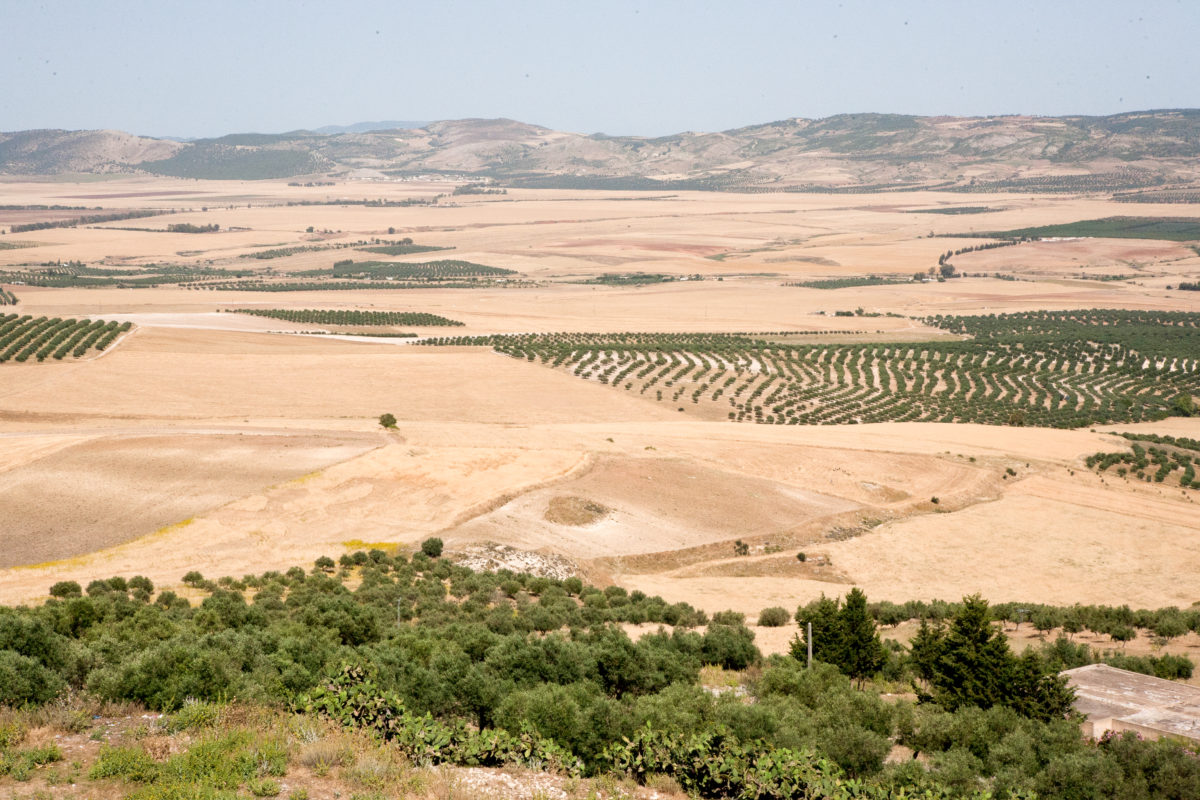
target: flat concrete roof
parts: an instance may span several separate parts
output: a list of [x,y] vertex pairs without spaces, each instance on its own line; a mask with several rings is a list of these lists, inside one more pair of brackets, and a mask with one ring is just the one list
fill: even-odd
[[1076,692],[1075,709],[1093,721],[1112,720],[1171,735],[1200,740],[1200,687],[1185,684],[1119,669],[1103,664],[1094,664],[1062,672]]

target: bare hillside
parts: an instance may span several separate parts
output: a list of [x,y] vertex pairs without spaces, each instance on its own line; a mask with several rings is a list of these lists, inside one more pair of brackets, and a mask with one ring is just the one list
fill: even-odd
[[330,133],[240,134],[182,143],[107,131],[30,131],[0,134],[0,175],[127,171],[197,178],[273,178],[322,174],[336,176],[357,169],[371,169],[392,177],[440,173],[491,180],[503,185],[554,188],[650,188],[755,191],[892,190],[923,187],[968,191],[1098,192],[1188,186],[1198,179],[1195,156],[1200,155],[1200,110],[1144,111],[1106,117],[922,117],[887,114],[847,114],[816,120],[794,118],[715,133],[682,133],[656,138],[563,132],[507,119],[469,119],[428,123],[424,127]]
[[0,133],[0,172],[15,174],[99,173],[129,171],[131,165],[151,160],[167,158],[188,146],[177,142],[137,136],[114,130],[84,131],[33,130],[11,133]]

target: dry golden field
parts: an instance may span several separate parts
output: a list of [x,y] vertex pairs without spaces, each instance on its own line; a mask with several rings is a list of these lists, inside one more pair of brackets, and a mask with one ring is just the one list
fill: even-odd
[[[167,588],[192,568],[212,577],[281,568],[381,542],[409,547],[434,534],[454,550],[490,541],[569,558],[584,575],[716,610],[787,606],[861,585],[872,599],[955,598],[977,591],[995,601],[1189,606],[1200,600],[1200,493],[1100,477],[1082,467],[1085,456],[1116,445],[1108,431],[1136,428],[1200,438],[1200,418],[1072,431],[926,423],[809,427],[732,423],[476,347],[420,348],[402,340],[294,335],[321,327],[226,312],[240,308],[350,309],[430,312],[463,322],[463,328],[418,330],[423,335],[555,332],[831,332],[809,341],[918,341],[949,336],[914,317],[1045,309],[1107,308],[1200,311],[1200,292],[1167,291],[1167,285],[1200,277],[1200,254],[1172,242],[1096,239],[1038,243],[965,254],[953,260],[970,278],[835,290],[783,287],[788,281],[929,271],[942,252],[985,240],[930,238],[928,234],[999,230],[1119,215],[1186,216],[1190,206],[1124,205],[1089,197],[918,193],[845,195],[511,191],[505,196],[445,196],[434,206],[287,205],[336,199],[406,199],[450,195],[451,183],[354,182],[322,187],[127,177],[86,182],[0,181],[0,204],[192,209],[178,214],[1,236],[0,269],[72,259],[113,269],[155,263],[280,273],[329,267],[350,249],[310,250],[268,261],[238,257],[267,247],[318,247],[392,235],[454,250],[393,258],[410,262],[452,258],[519,271],[522,286],[264,293],[176,288],[38,288],[11,284],[22,314],[132,321],[134,332],[101,356],[60,363],[0,363],[0,603],[36,601],[55,580],[143,574]],[[636,287],[583,284],[603,273],[640,271],[705,278]],[[987,206],[989,213],[950,215],[905,212],[952,205]],[[220,224],[216,234],[166,233],[167,223]],[[0,211],[0,229],[40,218],[32,212]],[[856,308],[899,315],[842,319],[834,311]],[[387,411],[400,421],[391,433],[376,422]],[[1079,275],[1132,275],[1125,281],[1082,280]],[[750,556],[734,557],[737,538],[751,545]],[[1025,280],[973,277],[999,271]]]

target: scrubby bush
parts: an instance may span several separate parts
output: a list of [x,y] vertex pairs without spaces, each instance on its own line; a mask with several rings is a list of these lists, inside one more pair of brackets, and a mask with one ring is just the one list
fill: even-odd
[[758,625],[764,627],[782,627],[790,622],[791,616],[785,608],[779,607],[769,607],[761,611],[758,618]]
[[[71,686],[114,701],[137,701],[168,712],[167,729],[186,729],[201,751],[148,762],[135,749],[102,751],[98,769],[127,780],[140,773],[154,792],[176,791],[185,775],[228,792],[253,792],[249,780],[268,780],[286,759],[275,744],[225,736],[221,703],[228,698],[268,701],[377,733],[412,761],[472,765],[528,764],[531,758],[587,772],[616,770],[646,781],[657,771],[703,796],[849,796],[960,796],[979,788],[1001,796],[1056,796],[1081,790],[1080,765],[1090,765],[1113,796],[1147,797],[1143,784],[1164,797],[1200,797],[1200,780],[1179,745],[1123,742],[1095,747],[1080,740],[1078,723],[1048,711],[1057,696],[1045,679],[1064,662],[1098,655],[1063,638],[1022,656],[968,635],[960,617],[979,610],[976,600],[868,605],[863,596],[802,607],[799,619],[851,621],[841,643],[873,640],[870,618],[952,620],[927,623],[908,653],[900,644],[884,646],[880,673],[890,689],[917,681],[927,703],[885,700],[851,669],[775,656],[764,662],[740,613],[716,613],[703,636],[684,627],[709,621],[701,611],[634,591],[504,572],[478,573],[419,551],[410,561],[375,550],[349,554],[340,572],[291,570],[210,582],[195,574],[199,595],[195,608],[166,590],[152,604],[137,599],[149,589],[138,580],[99,581],[91,595],[51,598],[41,606],[0,611],[0,688],[9,704],[42,703]],[[1145,630],[1175,614],[1194,625],[1193,612],[1079,606],[1055,612],[1084,626],[1141,625]],[[996,666],[984,655],[1007,652],[999,664],[1004,683],[959,679],[961,686],[996,688],[1000,700],[952,697],[940,678],[965,664]],[[1036,603],[985,607],[978,628],[997,633],[995,620],[1039,612]],[[920,763],[884,765],[891,739],[921,752]],[[662,623],[663,629],[634,640],[618,624],[639,619]],[[702,673],[720,685],[706,689],[700,682],[702,663],[723,667]],[[256,586],[252,603],[238,588]],[[1161,673],[1175,662],[1157,657]]]
[[89,678],[88,687],[102,698],[112,700],[136,700],[153,709],[168,711],[179,709],[187,698],[217,700],[230,695],[236,684],[229,657],[219,651],[191,646],[183,642],[167,642],[152,647],[127,662],[94,672]]
[[757,662],[761,655],[753,644],[754,633],[742,624],[720,624],[712,622],[703,637],[699,654],[701,661],[706,664],[715,665],[732,670],[741,670]]
[[0,705],[21,706],[28,704],[42,704],[54,698],[63,688],[65,683],[59,675],[40,662],[11,650],[0,649]]
[[75,581],[60,581],[51,586],[49,593],[52,597],[62,598],[77,597],[82,596],[82,589],[79,583]]

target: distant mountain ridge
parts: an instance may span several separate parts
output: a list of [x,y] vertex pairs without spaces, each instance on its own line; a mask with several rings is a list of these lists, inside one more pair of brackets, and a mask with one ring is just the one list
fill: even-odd
[[714,133],[684,133],[660,137],[586,135],[559,131],[506,119],[471,119],[430,122],[370,122],[277,134],[238,134],[188,141],[141,137],[116,131],[35,130],[0,134],[0,175],[125,172],[204,178],[252,179],[321,176],[446,174],[471,176],[512,186],[633,189],[651,188],[783,191],[895,190],[933,187],[963,190],[1051,191],[1102,191],[1189,186],[1200,180],[1200,110],[1158,110],[1099,117],[1075,116],[923,117],[889,114],[846,114],[815,120],[795,118]]
[[347,125],[328,125],[314,129],[310,132],[325,135],[330,135],[348,133],[364,133],[391,130],[421,128],[429,124],[429,121],[381,121],[377,122],[360,122]]

